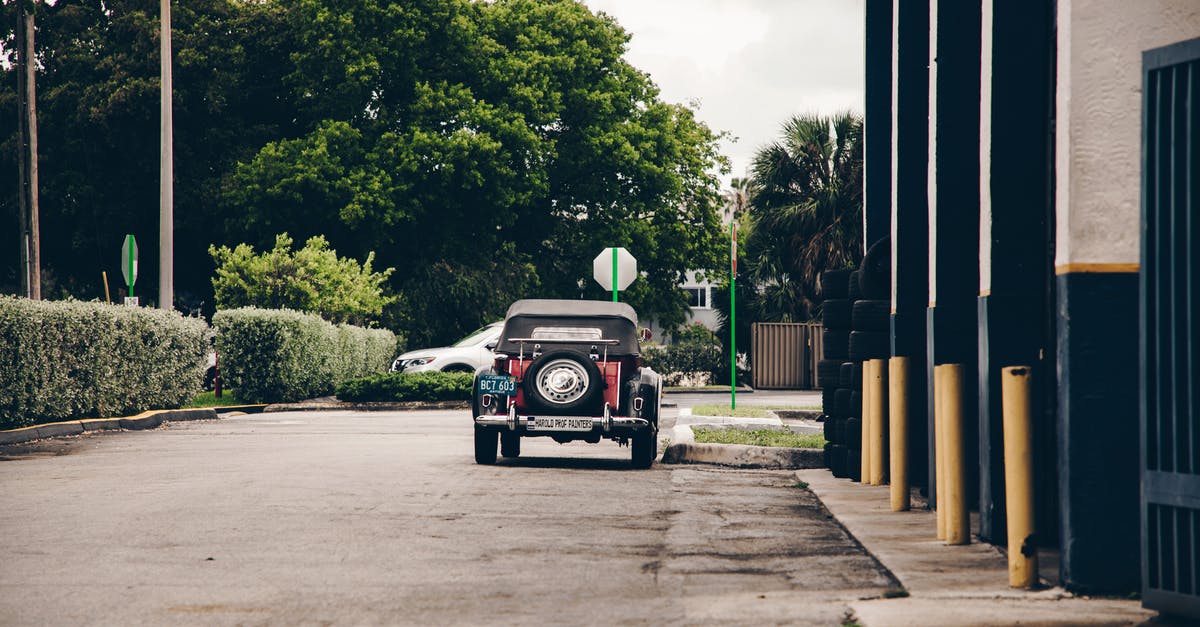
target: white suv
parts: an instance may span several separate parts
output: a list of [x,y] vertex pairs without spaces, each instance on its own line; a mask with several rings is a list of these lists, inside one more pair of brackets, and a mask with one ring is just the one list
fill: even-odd
[[391,367],[392,372],[422,372],[431,371],[475,373],[481,367],[491,365],[495,357],[489,345],[494,348],[503,328],[503,321],[490,324],[477,330],[450,346],[409,351],[396,358]]

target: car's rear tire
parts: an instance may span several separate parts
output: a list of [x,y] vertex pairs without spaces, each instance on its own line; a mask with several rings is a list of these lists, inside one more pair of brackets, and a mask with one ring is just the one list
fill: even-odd
[[657,433],[656,429],[646,429],[635,433],[631,439],[631,464],[634,469],[647,469],[651,467],[657,455]]
[[475,427],[474,434],[475,458],[477,464],[487,465],[494,464],[497,458],[497,442],[498,436],[496,430],[480,427]]
[[516,458],[520,456],[521,448],[521,436],[517,433],[509,431],[500,433],[500,455],[506,458]]

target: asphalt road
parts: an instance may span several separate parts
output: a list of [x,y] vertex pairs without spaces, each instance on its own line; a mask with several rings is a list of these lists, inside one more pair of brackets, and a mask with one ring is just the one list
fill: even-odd
[[852,540],[790,472],[657,465],[646,471],[628,470],[629,450],[612,443],[559,445],[544,439],[525,440],[522,458],[488,466],[473,464],[470,426],[464,411],[399,413],[305,412],[237,416],[217,421],[173,423],[155,430],[83,436],[0,449],[0,624],[585,624],[841,624],[848,600],[881,595],[894,581]]

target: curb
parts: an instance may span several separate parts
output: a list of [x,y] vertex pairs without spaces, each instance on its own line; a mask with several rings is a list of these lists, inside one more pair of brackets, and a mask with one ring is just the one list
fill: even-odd
[[421,401],[399,402],[344,402],[295,403],[280,403],[267,405],[262,411],[267,412],[300,411],[331,411],[340,410],[363,411],[396,411],[419,410],[445,410],[470,409],[470,401]]
[[672,432],[673,441],[663,454],[661,462],[667,464],[694,464],[699,463],[748,468],[781,469],[811,469],[824,467],[824,455],[821,449],[803,449],[784,447],[769,447],[748,445],[695,443],[691,427],[684,425],[676,425]]
[[218,414],[223,414],[236,412],[247,413],[262,413],[267,406],[266,404],[248,404],[244,405],[220,406],[211,408]]
[[806,420],[817,421],[823,414],[823,410],[770,410],[782,420]]
[[153,410],[143,412],[134,416],[119,418],[86,419],[43,424],[0,432],[0,445],[11,444],[19,444],[41,439],[56,437],[79,435],[86,432],[110,430],[141,430],[159,427],[163,422],[218,419],[218,413],[210,407],[201,409]]

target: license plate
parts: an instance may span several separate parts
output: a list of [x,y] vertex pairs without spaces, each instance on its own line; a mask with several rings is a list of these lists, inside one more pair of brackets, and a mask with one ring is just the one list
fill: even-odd
[[515,377],[506,375],[481,375],[478,382],[478,391],[482,394],[491,394],[501,396],[512,396],[516,395],[517,387],[517,380]]
[[591,431],[593,427],[593,422],[591,418],[553,417],[534,417],[531,423],[527,424],[530,430],[556,431]]

